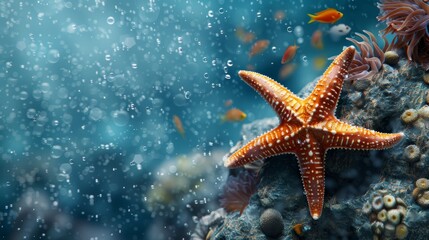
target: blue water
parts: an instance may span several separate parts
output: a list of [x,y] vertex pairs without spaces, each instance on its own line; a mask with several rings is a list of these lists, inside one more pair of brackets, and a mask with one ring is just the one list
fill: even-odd
[[[369,30],[375,33],[382,28],[376,20],[378,10],[374,1],[206,1],[152,0],[130,1],[71,1],[55,0],[23,1],[5,0],[0,2],[0,143],[0,192],[0,236],[4,239],[34,238],[65,239],[87,236],[97,239],[154,239],[150,233],[157,229],[173,232],[172,239],[188,238],[195,225],[184,220],[169,220],[148,210],[144,202],[146,194],[153,189],[158,175],[157,169],[164,163],[195,152],[209,155],[215,151],[226,151],[239,139],[241,126],[254,120],[274,116],[274,112],[256,93],[239,79],[237,72],[251,65],[255,71],[277,79],[281,67],[280,60],[287,46],[297,43],[300,47],[293,61],[297,67],[291,76],[280,82],[296,93],[306,84],[322,74],[325,68],[315,69],[313,63],[316,57],[328,58],[339,53],[343,46],[351,44],[344,39],[364,30]],[[315,23],[309,24],[307,13],[314,13],[332,6],[345,14],[336,24],[344,23],[352,28],[351,32],[335,43],[326,33],[332,25]],[[248,115],[243,122],[221,123],[220,117],[231,107],[239,108]],[[264,52],[249,59],[248,54],[253,43],[262,39],[270,40],[270,45]],[[311,46],[311,36],[318,28],[324,32],[324,49],[318,50]],[[235,32],[238,27],[253,33],[256,39],[249,43],[240,42]],[[173,115],[179,116],[183,123],[186,136],[182,138],[173,125]],[[273,19],[277,10],[284,11],[286,17],[280,21]],[[232,106],[224,107],[224,101],[233,100]],[[175,231],[176,226],[187,231]],[[184,203],[182,212],[188,211]]]

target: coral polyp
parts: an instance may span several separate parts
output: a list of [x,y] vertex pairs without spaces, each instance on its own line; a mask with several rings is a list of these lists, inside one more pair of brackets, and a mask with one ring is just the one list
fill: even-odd
[[385,21],[387,26],[383,31],[384,35],[391,33],[395,35],[392,44],[393,47],[399,49],[405,49],[408,60],[416,62],[422,65],[427,71],[429,68],[429,53],[427,50],[429,46],[429,36],[428,32],[429,14],[429,5],[421,0],[382,0],[378,6],[381,10],[381,14],[378,18],[379,21]]

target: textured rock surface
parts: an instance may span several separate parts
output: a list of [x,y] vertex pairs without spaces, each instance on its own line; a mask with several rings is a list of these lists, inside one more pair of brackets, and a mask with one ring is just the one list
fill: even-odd
[[[416,179],[429,176],[429,120],[421,117],[413,123],[403,123],[400,117],[405,110],[412,108],[417,110],[426,104],[428,86],[423,80],[424,70],[409,64],[403,59],[394,67],[384,64],[384,70],[370,80],[357,80],[365,82],[349,82],[344,85],[343,90],[336,114],[337,118],[352,124],[383,132],[404,132],[406,136],[398,145],[391,149],[380,151],[360,151],[338,150],[328,151],[326,159],[326,182],[325,205],[322,217],[316,221],[311,220],[304,194],[296,158],[292,155],[283,155],[266,159],[260,173],[261,177],[257,192],[252,196],[250,203],[241,216],[237,213],[228,214],[224,221],[215,229],[211,239],[266,239],[259,226],[259,217],[266,208],[276,208],[283,216],[285,229],[284,234],[277,239],[296,239],[292,230],[293,226],[298,223],[304,223],[312,228],[301,238],[306,239],[372,239],[372,232],[368,215],[362,213],[362,207],[378,190],[385,190],[389,193],[404,200],[408,208],[408,212],[404,222],[409,228],[409,239],[425,239],[429,234],[429,210],[421,208],[413,200],[411,194]],[[251,139],[275,127],[278,122],[276,118],[259,120],[244,126],[242,131],[243,139],[234,149],[238,148]],[[407,161],[403,150],[410,145],[416,145],[421,153],[416,162]],[[299,96],[304,97],[313,89],[316,79],[300,92]]]

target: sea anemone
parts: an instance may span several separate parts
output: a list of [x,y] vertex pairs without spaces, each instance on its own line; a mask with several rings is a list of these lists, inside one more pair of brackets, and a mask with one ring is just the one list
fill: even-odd
[[236,176],[229,176],[225,186],[223,194],[220,200],[220,204],[227,212],[240,211],[240,215],[249,203],[250,198],[256,191],[259,178],[256,172],[246,170],[241,172]]
[[382,67],[385,60],[385,52],[391,50],[391,46],[388,42],[385,36],[383,36],[384,45],[382,49],[378,44],[376,37],[370,32],[365,30],[362,32],[367,33],[368,37],[360,33],[355,34],[364,41],[359,41],[355,39],[351,38],[345,38],[352,42],[358,48],[359,52],[356,50],[354,58],[349,68],[349,73],[348,80],[356,80],[365,78],[368,79],[372,77],[378,73]]
[[429,22],[429,5],[421,0],[382,0],[378,6],[381,10],[381,14],[378,18],[379,21],[385,21],[387,26],[383,31],[384,35],[391,33],[395,35],[392,44],[393,47],[399,49],[405,49],[408,60],[420,63],[427,71],[429,68],[429,35],[427,26]]

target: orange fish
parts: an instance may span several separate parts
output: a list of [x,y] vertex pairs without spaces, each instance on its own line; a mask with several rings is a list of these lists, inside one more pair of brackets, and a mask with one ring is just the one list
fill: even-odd
[[297,236],[301,237],[312,228],[309,225],[301,223],[298,223],[296,224],[292,227],[293,231]]
[[231,108],[233,109],[228,110],[222,118],[221,117],[222,122],[228,121],[229,122],[235,122],[244,120],[247,116],[245,113],[240,110],[236,108]]
[[240,41],[244,43],[248,43],[252,41],[253,41],[254,37],[255,37],[253,33],[249,32],[246,32],[243,28],[239,27],[236,30],[236,35]]
[[182,122],[178,116],[177,115],[173,115],[173,122],[177,130],[182,137],[183,138],[185,138],[185,133]]
[[311,40],[311,42],[312,46],[318,49],[323,49],[323,45],[322,32],[321,30],[316,30],[313,34]]
[[274,19],[277,21],[281,21],[285,18],[285,14],[284,11],[281,10],[277,10],[279,11],[276,11],[274,15]]
[[281,79],[284,79],[291,75],[295,70],[296,68],[296,64],[292,63],[290,64],[284,65],[281,69],[279,74]]
[[252,47],[249,53],[249,58],[250,58],[258,54],[259,54],[265,50],[269,46],[270,42],[269,40],[260,40],[256,42],[255,42]]
[[231,99],[229,99],[224,102],[224,106],[227,107],[231,106],[233,102]]
[[288,62],[294,58],[296,54],[297,50],[300,47],[296,45],[291,45],[293,46],[289,46],[285,51],[282,58],[281,63],[283,64]]
[[307,23],[311,23],[316,21],[322,23],[334,23],[341,18],[342,18],[343,14],[335,9],[331,8],[329,8],[327,9],[322,11],[314,14],[309,14],[307,15],[311,18],[309,22]]
[[299,224],[295,224],[292,228],[294,231],[296,235],[301,236],[303,235],[303,224],[301,223],[297,223]]

